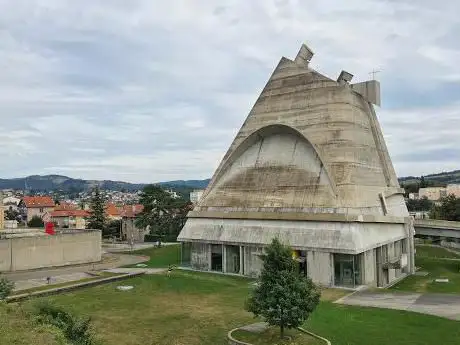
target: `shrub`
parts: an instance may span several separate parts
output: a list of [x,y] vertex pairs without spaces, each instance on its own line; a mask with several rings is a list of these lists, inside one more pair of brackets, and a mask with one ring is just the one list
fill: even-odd
[[7,298],[12,292],[14,288],[14,283],[5,278],[0,278],[0,300],[3,300]]
[[37,216],[33,216],[29,222],[27,224],[28,227],[35,228],[39,228],[44,227],[44,223],[41,217],[36,215]]
[[96,341],[91,330],[91,318],[84,318],[78,317],[60,307],[45,301],[46,302],[40,302],[35,305],[35,313],[37,321],[43,324],[46,324],[54,326],[61,330],[67,341],[74,345],[96,345]]

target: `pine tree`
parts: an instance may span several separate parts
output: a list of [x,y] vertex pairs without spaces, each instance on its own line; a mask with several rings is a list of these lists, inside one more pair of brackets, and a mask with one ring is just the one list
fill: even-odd
[[252,295],[248,300],[245,308],[256,316],[260,316],[270,325],[276,326],[280,327],[280,337],[284,338],[284,330],[292,328],[298,327],[307,320],[318,304],[320,299],[320,294],[319,290],[311,280],[299,274],[297,264],[292,258],[290,248],[280,243],[278,239],[274,239],[271,244],[267,247],[264,255],[262,256],[263,264],[258,286],[253,290]]
[[102,196],[98,187],[94,187],[92,194],[92,197],[90,202],[91,214],[89,218],[87,228],[103,230],[105,226],[106,222],[105,208],[103,196]]

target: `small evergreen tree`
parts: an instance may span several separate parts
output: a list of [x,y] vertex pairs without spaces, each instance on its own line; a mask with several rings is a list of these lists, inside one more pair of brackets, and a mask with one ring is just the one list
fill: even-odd
[[37,215],[34,215],[27,224],[28,227],[33,228],[40,228],[44,226],[44,223],[41,217]]
[[447,220],[452,221],[460,221],[460,198],[456,198],[453,194],[447,196],[440,199],[441,203],[438,205],[434,206],[430,214],[430,218],[437,219]]
[[92,193],[92,197],[90,203],[91,213],[88,222],[87,228],[103,230],[106,223],[105,205],[103,196],[102,196],[98,187],[95,187]]
[[121,229],[122,221],[120,220],[112,220],[107,222],[101,234],[105,237],[120,237],[121,235]]
[[267,247],[264,255],[262,256],[263,264],[258,286],[253,290],[252,295],[247,301],[246,305],[246,309],[255,315],[263,317],[268,324],[280,327],[280,337],[284,338],[284,330],[297,327],[307,320],[318,304],[320,299],[320,294],[319,290],[311,280],[299,274],[298,265],[292,258],[290,248],[280,243],[278,239],[274,239],[271,244]]

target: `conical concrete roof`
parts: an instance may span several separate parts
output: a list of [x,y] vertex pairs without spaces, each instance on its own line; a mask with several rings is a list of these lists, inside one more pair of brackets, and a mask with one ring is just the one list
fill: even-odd
[[281,212],[364,214],[407,216],[407,211],[372,103],[380,103],[380,86],[376,80],[357,84],[349,84],[352,75],[343,70],[337,80],[331,79],[308,67],[313,53],[303,44],[295,60],[282,58],[257,100],[214,175],[208,187],[194,212],[197,217],[200,212]]

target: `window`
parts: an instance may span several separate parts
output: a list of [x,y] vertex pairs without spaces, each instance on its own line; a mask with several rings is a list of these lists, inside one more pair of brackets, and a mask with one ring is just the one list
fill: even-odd
[[336,286],[345,286],[354,287],[362,284],[361,275],[361,268],[362,254],[355,255],[341,254],[334,254],[334,282]]
[[401,250],[403,254],[406,254],[407,252],[407,241],[408,240],[405,239],[401,240]]
[[43,207],[42,209],[41,207],[39,210],[40,213],[43,213],[44,211]]

